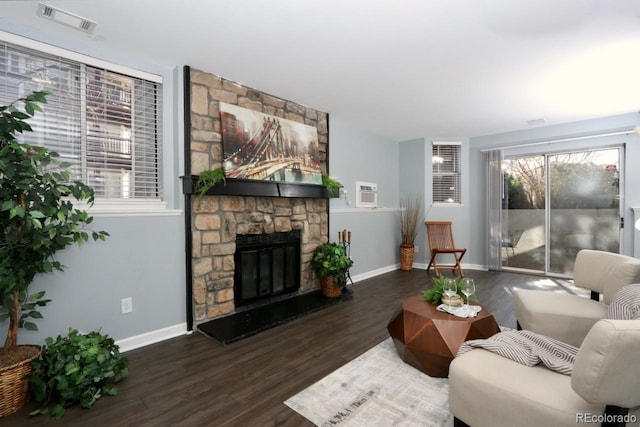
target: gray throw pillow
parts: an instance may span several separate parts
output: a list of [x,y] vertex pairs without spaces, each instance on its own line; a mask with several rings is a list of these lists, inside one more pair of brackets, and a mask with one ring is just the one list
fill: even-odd
[[640,284],[631,284],[623,287],[617,292],[608,308],[607,319],[620,320],[633,320],[640,319]]

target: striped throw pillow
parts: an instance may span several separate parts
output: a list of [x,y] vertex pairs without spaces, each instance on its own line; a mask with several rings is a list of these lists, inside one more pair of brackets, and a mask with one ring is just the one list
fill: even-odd
[[640,284],[631,284],[623,287],[617,292],[608,308],[607,317],[608,319],[619,320],[633,320],[640,319]]

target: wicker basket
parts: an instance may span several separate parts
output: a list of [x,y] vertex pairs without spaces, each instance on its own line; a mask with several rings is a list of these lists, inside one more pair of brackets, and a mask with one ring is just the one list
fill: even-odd
[[39,356],[41,352],[41,348],[37,346],[19,346],[33,348],[33,354],[27,359],[10,366],[0,369],[0,417],[12,414],[20,409],[29,399],[29,376],[32,370],[30,362]]
[[320,280],[321,287],[321,291],[324,296],[331,297],[338,297],[342,295],[342,290],[333,280],[333,276],[329,276],[321,279]]
[[400,269],[404,271],[410,271],[413,269],[414,253],[414,245],[400,245]]

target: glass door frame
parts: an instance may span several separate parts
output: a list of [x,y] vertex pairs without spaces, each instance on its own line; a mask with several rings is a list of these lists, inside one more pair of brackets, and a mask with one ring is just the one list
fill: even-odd
[[551,181],[551,174],[549,170],[549,158],[554,155],[609,150],[617,149],[618,153],[618,176],[619,182],[618,194],[619,198],[618,211],[619,224],[618,231],[619,235],[618,240],[618,252],[621,253],[623,247],[624,231],[622,222],[624,217],[624,191],[625,149],[625,143],[618,143],[618,144],[588,147],[575,147],[553,151],[543,152],[522,153],[511,155],[505,155],[505,159],[532,156],[542,156],[544,160],[545,174],[545,210],[544,214],[545,222],[545,231],[544,270],[535,270],[527,268],[506,266],[502,265],[500,270],[515,272],[520,272],[530,274],[538,274],[551,277],[566,278],[572,278],[571,274],[552,272],[550,267],[551,259],[551,199],[550,195]]

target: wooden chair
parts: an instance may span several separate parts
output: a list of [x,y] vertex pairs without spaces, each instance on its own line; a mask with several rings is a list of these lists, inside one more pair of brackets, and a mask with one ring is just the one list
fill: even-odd
[[[433,264],[436,276],[439,276],[442,269],[446,270],[457,271],[464,278],[464,273],[461,267],[460,262],[466,252],[467,248],[456,248],[454,241],[451,221],[425,221],[429,246],[431,254],[431,259],[427,268],[428,272]],[[438,254],[452,254],[455,259],[455,264],[449,265],[438,265],[436,258]]]

